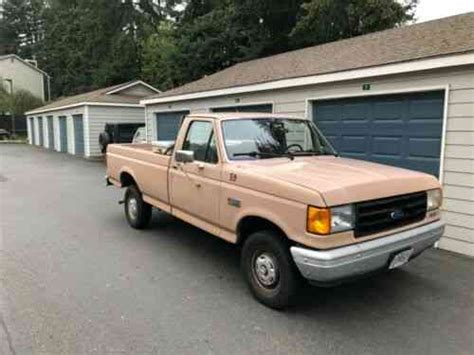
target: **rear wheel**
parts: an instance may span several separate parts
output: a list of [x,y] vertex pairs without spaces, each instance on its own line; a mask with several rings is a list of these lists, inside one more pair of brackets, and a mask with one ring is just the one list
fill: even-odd
[[286,307],[292,303],[299,287],[301,278],[291,257],[288,242],[272,231],[261,231],[253,234],[248,237],[242,249],[241,262],[241,267],[246,281],[251,291],[255,298],[265,305],[277,309],[281,309]]
[[136,185],[132,185],[127,188],[125,195],[125,202],[124,207],[127,220],[131,227],[138,229],[142,229],[146,227],[149,223],[151,218],[152,206],[142,200],[142,195]]

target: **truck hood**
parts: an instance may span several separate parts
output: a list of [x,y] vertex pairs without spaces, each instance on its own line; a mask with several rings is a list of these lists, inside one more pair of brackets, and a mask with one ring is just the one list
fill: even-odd
[[435,177],[427,174],[365,161],[331,156],[318,156],[314,157],[298,157],[291,161],[287,159],[273,159],[239,162],[240,171],[259,176],[270,182],[278,180],[289,185],[295,185],[319,193],[328,206],[332,206],[355,202],[405,194],[430,189],[439,188],[439,183]]

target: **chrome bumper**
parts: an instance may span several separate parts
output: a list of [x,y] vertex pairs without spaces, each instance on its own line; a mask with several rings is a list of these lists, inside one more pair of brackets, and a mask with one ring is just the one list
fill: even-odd
[[366,274],[381,269],[387,268],[393,255],[397,252],[406,249],[413,248],[412,258],[433,245],[436,241],[440,239],[444,231],[444,222],[438,221],[426,225],[369,241],[329,250],[313,250],[295,246],[290,249],[293,258],[299,270],[304,277],[311,281],[318,283],[335,283]]

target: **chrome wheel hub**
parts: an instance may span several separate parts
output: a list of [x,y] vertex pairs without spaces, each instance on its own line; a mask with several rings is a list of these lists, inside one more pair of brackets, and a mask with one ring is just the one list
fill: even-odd
[[137,220],[138,212],[138,202],[136,198],[132,198],[128,200],[128,213],[131,218],[135,220],[136,218]]
[[277,283],[278,279],[278,271],[275,260],[272,256],[264,252],[255,258],[254,267],[254,272],[257,279],[263,286],[268,287],[272,287]]

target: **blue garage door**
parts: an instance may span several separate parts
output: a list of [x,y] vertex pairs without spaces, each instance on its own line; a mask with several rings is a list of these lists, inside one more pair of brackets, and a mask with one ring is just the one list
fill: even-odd
[[53,149],[54,147],[54,135],[53,120],[53,116],[48,116],[47,119],[48,140],[48,148]]
[[156,113],[156,122],[157,136],[157,140],[162,141],[171,141],[175,140],[179,129],[180,124],[182,120],[183,116],[189,114],[189,111],[173,111],[175,112]]
[[273,108],[271,104],[264,104],[262,105],[248,105],[240,106],[224,107],[214,108],[213,107],[212,112],[256,112],[271,113],[273,112]]
[[438,176],[441,146],[442,126],[444,95],[443,91],[343,99],[319,101],[313,103],[313,119],[318,126],[341,155],[358,159],[363,159],[425,172]]
[[84,155],[84,134],[83,123],[83,119],[82,115],[73,115],[74,138],[75,154],[76,155]]
[[60,152],[67,152],[68,143],[67,142],[67,124],[66,117],[62,116],[63,117],[59,117],[59,127],[60,147]]
[[43,121],[42,117],[38,117],[38,137],[39,135],[38,145],[43,146],[44,142],[43,122]]

